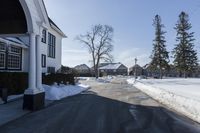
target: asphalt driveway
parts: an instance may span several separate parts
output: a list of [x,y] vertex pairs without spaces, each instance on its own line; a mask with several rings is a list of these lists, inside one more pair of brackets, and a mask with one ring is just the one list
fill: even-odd
[[60,101],[55,102],[50,106],[44,109],[34,113],[28,114],[18,119],[8,123],[0,127],[0,133],[200,133],[200,125],[181,115],[167,109],[137,89],[125,83],[97,84],[93,82],[89,82],[94,87],[88,92],[75,96],[66,98]]

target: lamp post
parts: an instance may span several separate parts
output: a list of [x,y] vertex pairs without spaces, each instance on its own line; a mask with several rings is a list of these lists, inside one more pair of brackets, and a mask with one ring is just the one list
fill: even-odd
[[136,67],[138,59],[136,57],[135,60],[135,72],[134,75],[136,80],[137,74],[137,65]]

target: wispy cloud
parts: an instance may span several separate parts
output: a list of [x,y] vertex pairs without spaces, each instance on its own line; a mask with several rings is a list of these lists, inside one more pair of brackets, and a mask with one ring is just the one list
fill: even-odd
[[149,57],[149,55],[150,57],[149,52],[141,52],[145,50],[138,48],[133,48],[131,49],[130,49],[123,51],[118,55],[116,57],[116,61],[119,61],[123,63],[129,67],[133,66],[134,64],[134,59],[137,58],[138,60],[138,64],[142,66],[146,64],[150,61]]

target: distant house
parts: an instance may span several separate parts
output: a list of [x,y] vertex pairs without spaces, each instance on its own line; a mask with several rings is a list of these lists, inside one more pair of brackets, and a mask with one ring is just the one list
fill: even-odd
[[104,75],[127,75],[128,73],[128,68],[124,65],[121,63],[109,63],[101,67],[99,67],[99,72]]
[[133,66],[134,67],[129,68],[129,75],[134,75],[136,71],[136,76],[144,75],[144,69],[140,66],[137,64]]
[[79,76],[91,76],[92,75],[91,72],[90,68],[85,64],[81,64],[74,67],[74,69],[78,72]]

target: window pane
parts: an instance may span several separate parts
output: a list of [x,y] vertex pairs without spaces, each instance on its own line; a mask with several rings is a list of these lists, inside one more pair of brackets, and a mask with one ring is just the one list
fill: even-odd
[[5,53],[0,53],[0,67],[1,69],[5,68]]
[[46,67],[46,55],[42,54],[42,67]]
[[42,42],[46,43],[46,30],[43,30],[42,33]]
[[12,53],[21,54],[21,48],[19,47],[14,46],[10,46],[10,52]]
[[49,39],[48,38],[49,43],[48,41],[48,48],[49,46],[48,51],[48,56],[54,58],[55,58],[55,49],[56,37],[50,33],[48,33]]
[[8,69],[20,69],[21,65],[21,57],[19,55],[15,55],[9,54],[8,57],[8,64],[7,65]]
[[5,43],[1,42],[0,43],[0,51],[5,51],[6,50],[6,46]]

